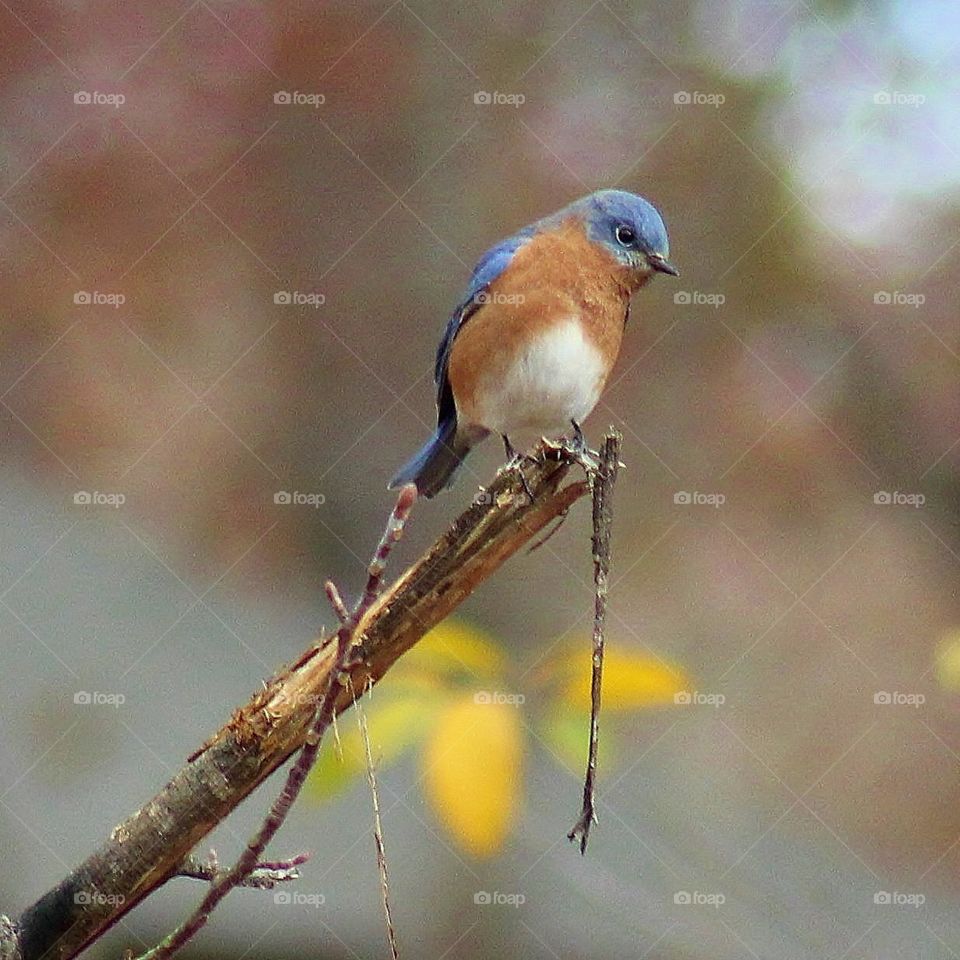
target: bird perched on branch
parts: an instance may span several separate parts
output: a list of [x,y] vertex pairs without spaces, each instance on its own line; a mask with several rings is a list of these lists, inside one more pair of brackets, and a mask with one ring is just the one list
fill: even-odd
[[450,485],[460,464],[473,446],[492,433],[501,434],[508,457],[515,456],[509,435],[530,430],[553,437],[573,428],[575,442],[583,444],[580,423],[594,408],[617,358],[632,295],[658,272],[679,276],[670,260],[667,232],[659,212],[642,197],[620,190],[602,190],[579,200],[496,244],[482,256],[473,272],[465,296],[452,313],[437,352],[435,375],[439,425],[430,440],[391,480],[391,489],[413,481],[421,496],[432,497]]

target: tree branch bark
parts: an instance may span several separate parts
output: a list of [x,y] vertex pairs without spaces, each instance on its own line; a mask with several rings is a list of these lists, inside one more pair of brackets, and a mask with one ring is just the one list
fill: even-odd
[[[0,960],[71,960],[142,900],[177,873],[190,851],[247,796],[301,746],[325,691],[338,646],[328,641],[313,643],[294,663],[283,668],[192,756],[180,772],[152,799],[114,829],[104,844],[60,883],[29,908],[12,925],[0,917]],[[535,451],[536,462],[525,468],[526,484],[535,497],[531,501],[516,470],[501,471],[494,483],[455,521],[451,528],[370,607],[356,626],[354,638],[360,649],[335,707],[341,713],[434,626],[445,618],[506,560],[590,490],[587,480],[564,481],[575,459],[565,450],[544,442]]]

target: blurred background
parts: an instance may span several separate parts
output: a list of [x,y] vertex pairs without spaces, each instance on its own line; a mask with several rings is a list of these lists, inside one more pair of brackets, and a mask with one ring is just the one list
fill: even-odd
[[[626,468],[618,485],[610,647],[683,672],[687,694],[608,718],[618,749],[600,776],[600,822],[584,859],[564,839],[579,807],[580,772],[559,763],[535,718],[550,709],[536,679],[566,645],[588,644],[591,597],[587,510],[582,504],[544,550],[515,558],[461,610],[497,669],[460,684],[515,694],[504,736],[512,815],[499,841],[471,851],[430,804],[427,751],[414,744],[378,771],[401,953],[432,957],[881,958],[960,956],[960,610],[960,325],[952,290],[960,277],[960,7],[932,0],[487,3],[469,6],[412,0],[378,3],[0,3],[0,229],[5,317],[0,345],[0,632],[4,663],[0,675],[0,909],[14,916],[51,886],[155,791],[258,684],[332,622],[320,586],[329,575],[354,597],[391,502],[385,482],[432,429],[434,346],[474,262],[494,240],[602,185],[638,191],[662,209],[681,279],[660,278],[637,297],[616,374],[586,429],[594,441],[610,423],[624,431]],[[330,800],[301,802],[271,853],[315,852],[289,903],[249,890],[232,894],[188,953],[213,957],[386,956],[368,796],[361,777]],[[493,441],[476,451],[453,492],[418,507],[393,571],[414,560],[497,470],[502,450]],[[105,957],[155,942],[199,898],[199,885],[179,879],[147,901],[90,952]],[[270,782],[212,838],[223,860],[238,850],[280,783]]]

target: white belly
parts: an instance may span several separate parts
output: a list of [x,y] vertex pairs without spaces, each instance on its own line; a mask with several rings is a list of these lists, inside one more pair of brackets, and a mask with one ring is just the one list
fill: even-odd
[[484,385],[480,423],[489,430],[508,435],[526,431],[551,434],[569,431],[571,420],[582,421],[595,406],[607,371],[601,354],[584,335],[579,321],[572,317],[567,323],[556,326],[532,342],[509,371],[502,383]]

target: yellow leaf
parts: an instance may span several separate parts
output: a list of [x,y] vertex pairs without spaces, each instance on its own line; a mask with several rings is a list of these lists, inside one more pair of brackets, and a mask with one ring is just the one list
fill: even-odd
[[473,625],[461,621],[449,620],[442,623],[426,634],[399,662],[393,672],[404,677],[440,676],[447,679],[458,678],[471,682],[495,679],[503,673],[505,662],[504,653],[488,634]]
[[500,849],[514,822],[519,807],[523,751],[523,741],[517,707],[505,704],[477,702],[472,694],[448,705],[442,710],[423,756],[425,786],[427,795],[443,824],[461,847],[478,858],[491,856]]
[[[434,699],[408,697],[378,702],[375,695],[374,700],[364,699],[361,705],[367,712],[367,723],[373,761],[378,766],[394,761],[410,746],[422,738],[426,730],[436,717],[438,706]],[[310,792],[316,799],[326,799],[340,791],[366,770],[365,754],[355,715],[351,711],[337,719],[341,750],[338,752],[332,731],[324,744],[320,757],[311,774],[309,785]]]
[[[675,693],[689,689],[690,681],[679,666],[627,651],[608,642],[605,648],[602,691],[603,710],[620,711],[631,711],[647,707],[674,703]],[[590,709],[591,652],[588,639],[582,649],[567,651],[558,665],[558,672],[562,682],[560,696],[564,704],[579,710]]]
[[386,682],[390,695],[399,695],[405,697],[417,699],[427,699],[439,697],[452,686],[441,675],[429,674],[423,670],[404,670],[398,665],[393,669]]
[[953,631],[945,636],[938,646],[935,655],[937,680],[944,689],[955,691],[960,690],[960,631]]

